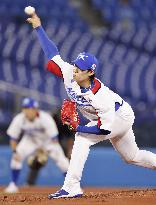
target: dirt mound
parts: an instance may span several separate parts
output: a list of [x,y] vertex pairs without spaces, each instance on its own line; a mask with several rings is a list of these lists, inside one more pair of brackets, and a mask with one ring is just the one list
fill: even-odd
[[49,200],[47,197],[49,193],[52,193],[59,189],[55,188],[45,187],[26,187],[20,189],[20,193],[14,194],[6,194],[2,192],[3,188],[0,189],[1,190],[0,199],[0,205],[52,205],[50,204],[57,205],[155,205],[156,203],[156,189],[118,189],[86,188],[84,190],[84,194],[82,198],[70,199],[55,199]]

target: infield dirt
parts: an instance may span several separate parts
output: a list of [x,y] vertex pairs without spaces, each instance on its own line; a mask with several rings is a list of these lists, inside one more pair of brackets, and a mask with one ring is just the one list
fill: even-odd
[[3,193],[3,191],[4,187],[1,187],[0,190],[1,191],[0,198],[0,205],[156,205],[156,189],[125,189],[117,188],[113,189],[101,188],[84,188],[84,195],[82,198],[72,199],[55,199],[49,200],[47,197],[49,193],[53,193],[59,189],[56,187],[24,187],[20,188],[20,192],[16,194],[7,194]]

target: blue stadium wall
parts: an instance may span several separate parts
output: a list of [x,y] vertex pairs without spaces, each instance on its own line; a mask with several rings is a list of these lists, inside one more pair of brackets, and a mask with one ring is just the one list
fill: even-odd
[[[83,187],[88,186],[112,187],[156,187],[156,171],[145,169],[147,168],[142,168],[124,163],[116,152],[111,148],[93,148],[90,153],[83,173],[82,183],[81,183]],[[64,178],[59,170],[50,158],[47,164],[41,171],[37,183],[39,185],[46,185],[50,186],[58,185],[62,185]],[[10,178],[9,161],[11,156],[11,152],[8,146],[0,146],[0,156],[2,156],[0,159],[0,185],[5,185],[9,183]],[[24,162],[24,166],[20,176],[19,184],[24,185],[25,183],[28,170],[27,164]],[[152,151],[156,153],[156,149],[151,149]]]

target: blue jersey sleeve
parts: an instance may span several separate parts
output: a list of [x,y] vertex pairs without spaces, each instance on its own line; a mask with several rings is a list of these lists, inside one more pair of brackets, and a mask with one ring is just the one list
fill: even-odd
[[42,26],[40,26],[35,29],[40,43],[43,50],[46,56],[49,60],[53,58],[55,56],[59,54],[58,50],[54,42],[51,41],[48,37]]

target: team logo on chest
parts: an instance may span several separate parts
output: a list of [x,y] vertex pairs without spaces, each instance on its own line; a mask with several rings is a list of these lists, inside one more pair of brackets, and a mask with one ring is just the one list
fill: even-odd
[[80,105],[85,105],[83,106],[88,105],[88,101],[82,96],[78,96],[74,90],[71,89],[73,88],[67,88],[67,92],[68,96],[72,99],[77,103]]

